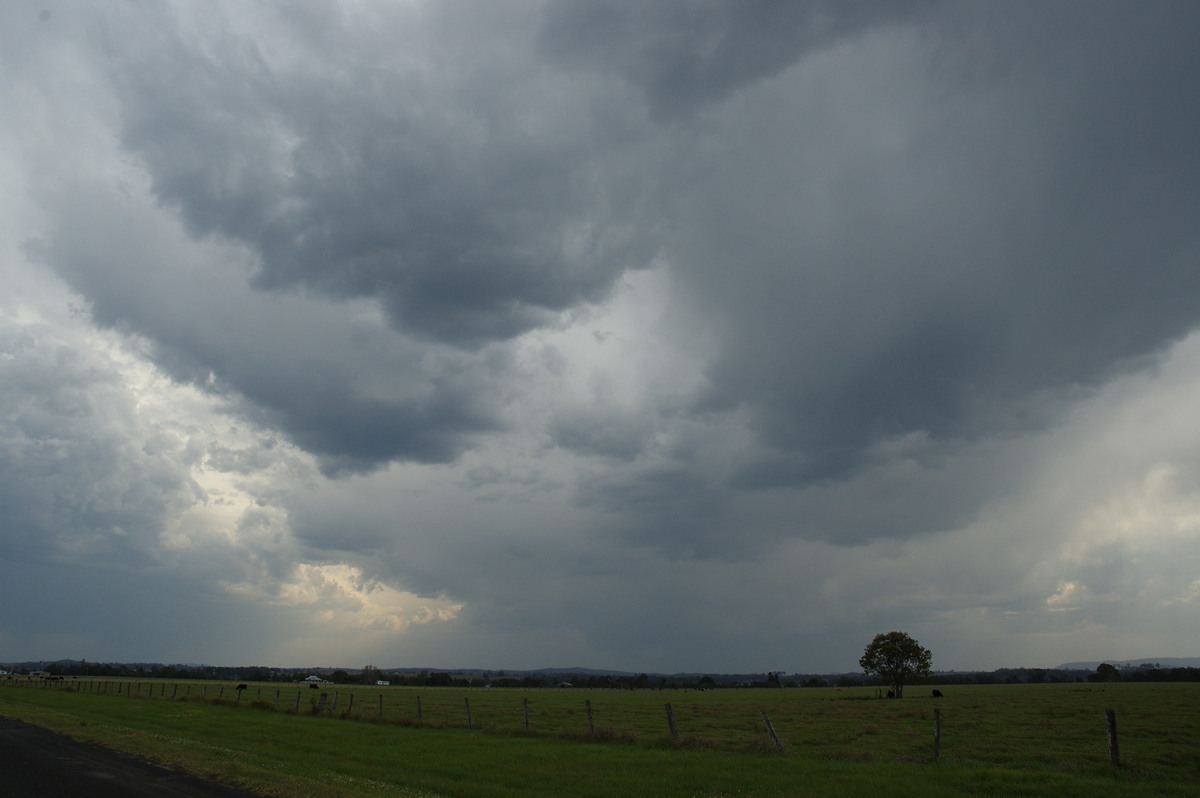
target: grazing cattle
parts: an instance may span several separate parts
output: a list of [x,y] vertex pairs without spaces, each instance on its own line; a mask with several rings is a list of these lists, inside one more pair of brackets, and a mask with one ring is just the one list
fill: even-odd
[[309,689],[314,690],[318,690],[320,689],[318,685],[316,684],[309,684]]
[[889,690],[888,692],[887,690],[887,698],[892,699],[896,698],[896,693],[893,691]]
[[944,694],[938,689],[932,689],[932,696],[935,698],[939,698],[944,697]]
[[248,685],[244,683],[243,684],[239,684],[235,689],[240,692],[245,690],[248,689]]

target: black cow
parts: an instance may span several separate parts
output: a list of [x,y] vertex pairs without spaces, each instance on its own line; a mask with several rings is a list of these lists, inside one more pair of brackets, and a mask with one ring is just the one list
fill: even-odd
[[248,685],[244,683],[240,684],[235,688],[239,693],[248,689]]
[[887,698],[892,699],[896,698],[896,693],[893,691],[889,690],[888,692],[887,690]]
[[932,689],[932,696],[935,698],[941,698],[945,695],[938,689]]
[[318,685],[317,684],[313,684],[309,683],[309,689],[315,690],[319,690],[320,689]]

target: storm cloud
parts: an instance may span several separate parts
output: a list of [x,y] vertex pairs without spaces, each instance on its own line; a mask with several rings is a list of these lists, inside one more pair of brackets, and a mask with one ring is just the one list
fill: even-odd
[[[0,130],[5,296],[0,302],[0,553],[63,582],[111,586],[118,571],[149,592],[168,584],[216,614],[242,610],[270,634],[180,640],[162,615],[146,619],[146,639],[66,629],[21,655],[324,663],[336,655],[397,665],[508,667],[578,664],[648,670],[849,670],[865,641],[882,628],[907,628],[933,649],[940,667],[1043,665],[1102,656],[1175,656],[1195,603],[1197,437],[1190,424],[1200,315],[1200,94],[1199,12],[1182,3],[518,1],[368,6],[329,2],[81,7],[55,3],[0,10],[0,100],[18,123]],[[0,643],[28,636],[34,617],[0,624]],[[133,602],[133,587],[112,591],[115,608]]]

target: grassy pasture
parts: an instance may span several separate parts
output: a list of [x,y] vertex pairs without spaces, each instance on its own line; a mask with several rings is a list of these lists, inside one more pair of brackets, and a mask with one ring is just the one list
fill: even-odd
[[[115,684],[82,679],[38,686],[1,685],[0,712],[273,795],[578,796],[923,795],[1193,795],[1200,791],[1200,684],[1077,684],[944,687],[945,699],[931,699],[928,687],[912,687],[904,700],[875,700],[873,689],[659,691],[475,689],[323,685],[321,689],[254,682],[239,699],[232,683],[123,681],[119,697]],[[1109,765],[1104,709],[1116,710],[1122,766]],[[766,711],[786,750],[779,754],[766,734],[759,711]],[[941,712],[941,760],[933,762],[933,709]],[[671,703],[679,739],[669,736],[665,704]],[[327,712],[313,715],[313,703],[325,692]],[[529,730],[524,729],[524,698],[529,701]],[[586,702],[591,704],[594,733],[589,731]],[[467,731],[467,702],[474,731]]]

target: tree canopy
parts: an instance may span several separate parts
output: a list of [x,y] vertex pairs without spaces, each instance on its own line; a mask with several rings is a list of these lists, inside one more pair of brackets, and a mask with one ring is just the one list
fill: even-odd
[[926,675],[930,672],[932,657],[931,652],[906,633],[897,631],[878,634],[866,648],[859,663],[866,674],[876,674],[887,681],[897,698],[902,697],[904,684],[913,679]]

